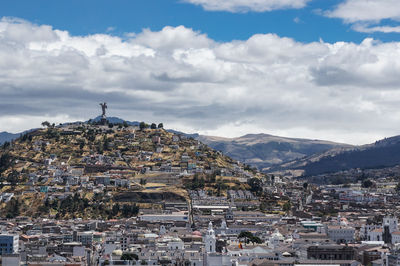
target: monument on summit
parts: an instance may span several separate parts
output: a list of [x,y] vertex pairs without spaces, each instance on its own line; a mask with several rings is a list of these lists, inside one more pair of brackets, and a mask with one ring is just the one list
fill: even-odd
[[100,121],[103,125],[108,123],[106,115],[107,104],[106,102],[103,103],[98,104],[101,106],[102,110],[101,121]]

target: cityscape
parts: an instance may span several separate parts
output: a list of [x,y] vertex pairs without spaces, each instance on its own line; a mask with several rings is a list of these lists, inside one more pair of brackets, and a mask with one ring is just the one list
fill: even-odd
[[86,0],[15,0],[0,2],[0,266],[95,266],[118,265],[204,266],[400,266],[400,92],[400,4],[396,0]]

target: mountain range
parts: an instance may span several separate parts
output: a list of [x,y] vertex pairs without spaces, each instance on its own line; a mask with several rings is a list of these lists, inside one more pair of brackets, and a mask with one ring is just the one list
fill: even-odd
[[352,169],[376,169],[390,167],[400,164],[400,136],[389,137],[375,142],[376,143],[359,146],[345,147],[329,150],[325,152],[308,156],[272,167],[271,170],[276,171],[300,170],[304,176],[312,176],[349,170]]
[[257,167],[265,170],[272,166],[281,164],[287,162],[328,151],[328,150],[340,148],[348,148],[353,147],[350,145],[337,143],[328,141],[280,137],[266,134],[249,134],[244,136],[236,138],[227,138],[207,136],[200,135],[197,139],[215,149],[221,151],[225,154],[237,160]]

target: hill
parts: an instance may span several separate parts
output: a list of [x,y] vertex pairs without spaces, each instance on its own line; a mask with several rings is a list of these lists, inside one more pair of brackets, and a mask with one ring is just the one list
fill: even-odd
[[353,169],[375,169],[394,166],[400,164],[400,136],[396,136],[384,139],[371,144],[360,146],[329,150],[329,151],[323,153],[310,156],[279,165],[273,168],[272,170],[288,171],[289,170],[301,170],[304,176],[311,176],[348,170]]
[[[16,139],[27,132],[33,131],[37,129],[31,129],[18,133],[0,132],[0,145],[4,143],[4,142],[8,142]],[[116,117],[109,117],[106,119],[110,122],[108,123],[117,124],[121,124],[125,122],[130,126],[139,126],[140,122],[136,121],[129,121]],[[84,123],[95,122],[100,122],[101,120],[101,116],[98,116],[94,118],[84,122],[81,121],[69,122],[61,124],[63,126],[67,126],[76,125]]]
[[236,138],[227,138],[207,136],[200,135],[197,139],[215,149],[220,151],[229,156],[244,163],[257,166],[260,169],[265,169],[269,167],[287,162],[315,154],[318,154],[336,148],[347,148],[351,147],[350,145],[331,142],[327,141],[280,137],[266,134],[249,134],[244,136]]
[[254,177],[260,178],[265,175],[250,169],[245,170],[245,166],[192,138],[168,132],[162,128],[152,129],[143,129],[125,124],[101,125],[94,123],[70,123],[25,133],[14,141],[12,145],[5,143],[0,149],[0,211],[8,217],[14,217],[19,215],[49,217],[67,219],[76,217],[85,218],[93,218],[130,217],[137,214],[138,210],[143,208],[160,209],[168,202],[182,202],[189,201],[188,191],[199,189],[206,191],[210,195],[226,195],[228,189],[250,189],[247,180]]

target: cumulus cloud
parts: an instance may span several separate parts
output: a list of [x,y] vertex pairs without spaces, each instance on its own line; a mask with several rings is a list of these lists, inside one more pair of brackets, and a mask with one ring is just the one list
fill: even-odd
[[35,25],[27,21],[2,19],[0,25],[0,131],[6,130],[14,132],[33,127],[39,127],[41,121],[48,120],[55,123],[93,118],[101,112],[97,103],[105,101],[109,104],[108,114],[130,120],[153,122],[163,122],[166,126],[180,130],[229,136],[237,136],[241,134],[263,132],[295,137],[326,138],[342,142],[363,143],[373,141],[381,137],[397,134],[395,125],[400,123],[400,112],[398,108],[400,75],[400,43],[381,43],[372,39],[366,39],[360,44],[343,42],[331,43],[320,42],[302,43],[272,34],[257,34],[245,41],[217,42],[203,34],[182,26],[165,28],[156,32],[148,30],[122,38],[105,34],[75,36],[47,25]]
[[353,24],[352,28],[357,31],[368,33],[378,32],[389,33],[400,33],[400,26],[381,25],[382,20],[388,20],[398,24],[400,21],[400,6],[398,0],[346,0],[330,11],[326,11],[325,15],[332,18],[338,18],[343,19],[345,23]]
[[234,13],[240,13],[252,11],[253,12],[263,12],[282,9],[297,9],[305,7],[310,0],[228,0],[230,1],[222,0],[182,0],[185,2],[193,4],[202,6],[205,10],[212,11],[226,11]]

